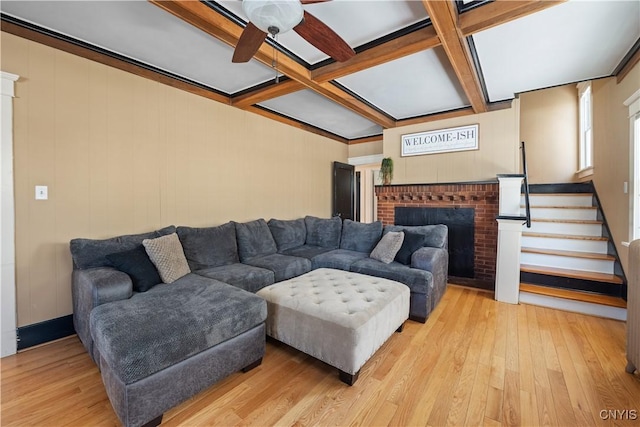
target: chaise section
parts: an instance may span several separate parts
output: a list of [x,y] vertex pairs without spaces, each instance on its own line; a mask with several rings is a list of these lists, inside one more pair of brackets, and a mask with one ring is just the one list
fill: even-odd
[[227,375],[246,367],[261,359],[264,353],[264,322],[266,318],[266,304],[260,297],[232,286],[191,273],[170,284],[160,284],[143,294],[137,294],[128,299],[98,306],[90,314],[90,330],[101,359],[100,367],[109,398],[121,421],[127,426],[142,425],[158,417],[165,411]]

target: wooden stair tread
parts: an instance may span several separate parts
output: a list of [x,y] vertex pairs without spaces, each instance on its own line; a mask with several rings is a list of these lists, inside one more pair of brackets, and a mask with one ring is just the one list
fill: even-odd
[[537,218],[532,220],[532,222],[558,223],[578,224],[601,225],[604,223],[598,220],[591,220],[569,219],[549,219]]
[[[578,197],[583,196],[593,196],[593,193],[564,193],[560,192],[546,193],[540,193],[536,192],[536,193],[529,192],[530,197],[531,196],[574,196]],[[522,196],[526,193],[521,193]]]
[[592,259],[596,260],[615,261],[615,257],[607,254],[594,253],[590,252],[571,251],[550,249],[533,248],[527,247],[522,247],[521,250],[522,252],[548,255],[552,255],[570,257]]
[[523,232],[522,235],[524,236],[531,237],[554,238],[563,239],[586,240],[607,241],[609,238],[598,236],[591,236],[573,235],[569,235],[549,233],[541,233]]
[[[547,205],[530,205],[531,210],[532,209],[541,209],[539,208],[548,209],[589,209],[593,210],[597,209],[597,207],[591,206],[569,206]],[[521,208],[525,208],[527,206],[523,204],[520,205]]]
[[621,298],[593,293],[543,286],[525,283],[520,283],[520,291],[541,295],[567,299],[584,302],[592,303],[614,307],[623,308],[627,307],[626,301]]
[[591,281],[611,283],[612,284],[621,284],[623,283],[622,279],[618,276],[611,274],[592,272],[573,270],[551,267],[547,267],[522,264],[521,271],[531,273],[548,275],[553,276],[565,277]]

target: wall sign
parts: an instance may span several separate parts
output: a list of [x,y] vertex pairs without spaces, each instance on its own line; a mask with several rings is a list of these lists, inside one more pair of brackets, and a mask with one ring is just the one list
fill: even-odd
[[479,124],[465,126],[403,135],[401,143],[402,147],[401,156],[411,156],[449,152],[473,150],[478,150],[478,138]]

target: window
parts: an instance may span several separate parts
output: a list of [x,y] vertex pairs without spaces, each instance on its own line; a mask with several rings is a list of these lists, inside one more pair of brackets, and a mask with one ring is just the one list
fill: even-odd
[[579,108],[579,170],[582,171],[593,167],[593,146],[592,123],[592,103],[591,82],[583,82],[578,84]]
[[629,108],[630,132],[630,172],[629,176],[630,182],[629,195],[630,199],[629,232],[629,241],[640,238],[640,88],[629,98],[623,104]]

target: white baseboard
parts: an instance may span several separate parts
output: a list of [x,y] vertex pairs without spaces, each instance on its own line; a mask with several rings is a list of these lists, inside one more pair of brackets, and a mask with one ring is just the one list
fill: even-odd
[[576,301],[524,292],[519,292],[519,302],[522,303],[552,308],[567,311],[575,312],[590,315],[622,321],[626,321],[627,317],[627,310],[622,308],[607,306],[591,303]]

